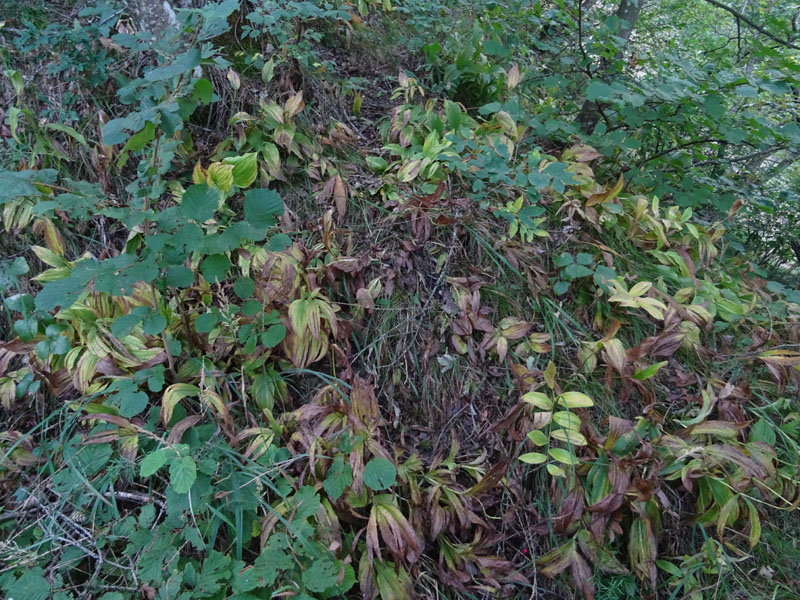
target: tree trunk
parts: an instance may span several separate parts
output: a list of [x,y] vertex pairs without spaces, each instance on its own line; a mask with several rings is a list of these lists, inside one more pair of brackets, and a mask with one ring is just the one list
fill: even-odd
[[141,31],[146,31],[158,38],[169,28],[174,26],[176,22],[175,9],[200,8],[205,4],[205,0],[124,0],[129,15]]
[[158,38],[169,28],[175,25],[175,13],[171,3],[166,0],[125,0],[125,4],[129,15],[140,30],[148,32]]
[[[623,40],[623,45],[628,43],[644,4],[644,0],[621,0],[615,14],[622,22],[617,36]],[[597,103],[586,100],[583,105],[577,119],[581,129],[584,133],[589,134],[593,131],[600,118],[600,109]],[[607,82],[608,78],[607,71],[610,65],[610,60],[603,59],[598,70],[598,74],[601,80]],[[621,54],[621,49],[614,58],[619,58]]]

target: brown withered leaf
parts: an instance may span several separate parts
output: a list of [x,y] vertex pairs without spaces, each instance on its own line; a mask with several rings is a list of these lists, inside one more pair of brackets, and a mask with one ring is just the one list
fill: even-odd
[[506,474],[510,463],[510,458],[505,458],[491,467],[486,473],[481,480],[464,493],[474,497],[498,485]]
[[202,420],[202,415],[191,415],[182,419],[171,428],[167,440],[168,444],[175,444],[180,443],[183,434],[190,428]]
[[565,533],[570,530],[573,524],[579,521],[584,511],[584,492],[580,486],[574,486],[566,495],[561,502],[559,508],[559,512],[552,520],[552,525],[554,533]]

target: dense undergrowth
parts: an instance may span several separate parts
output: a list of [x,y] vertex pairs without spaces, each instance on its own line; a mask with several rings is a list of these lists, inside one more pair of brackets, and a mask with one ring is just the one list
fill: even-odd
[[[591,135],[582,135],[573,120],[583,101],[563,50],[553,40],[572,14],[538,3],[371,2],[226,2],[179,12],[175,31],[153,44],[113,1],[85,8],[17,3],[3,24],[2,223],[0,386],[0,588],[8,598],[482,598],[794,598],[797,581],[800,303],[783,246],[769,272],[746,252],[770,190],[741,196],[755,185],[747,171],[706,172],[701,151],[661,152],[681,132],[719,127],[734,141],[741,136],[706,95],[709,111],[676,120],[697,90],[661,89],[662,108],[646,105],[657,84],[640,75],[624,85],[606,78],[588,83],[602,119]],[[748,132],[793,157],[799,129],[768,107],[748,120]],[[768,93],[773,64],[747,81],[724,82],[746,99],[759,83]],[[570,53],[598,53],[617,40],[598,35]],[[671,103],[678,110],[659,124],[651,116]],[[549,54],[565,71],[536,64]],[[615,119],[632,119],[640,128],[614,127]]]

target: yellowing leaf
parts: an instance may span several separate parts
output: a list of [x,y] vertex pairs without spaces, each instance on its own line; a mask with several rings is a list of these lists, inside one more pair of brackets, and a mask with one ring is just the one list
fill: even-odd
[[551,432],[551,437],[558,440],[577,446],[583,446],[587,444],[586,438],[580,432],[570,429],[556,429]]
[[289,116],[290,117],[294,116],[303,110],[305,105],[303,99],[303,95],[302,90],[287,100],[284,106],[284,109]]
[[529,464],[541,464],[547,461],[547,456],[541,453],[537,452],[531,452],[523,454],[518,458],[523,462]]
[[643,295],[652,287],[652,283],[642,281],[634,285],[629,291],[629,295],[635,297],[639,297]]
[[550,389],[554,389],[555,385],[556,369],[555,365],[552,360],[549,361],[547,366],[543,373],[544,378],[546,383]]
[[184,383],[177,383],[169,386],[165,391],[162,398],[161,416],[163,425],[167,427],[170,421],[171,421],[175,406],[184,398],[188,396],[197,395],[200,393],[200,389],[196,386]]
[[622,372],[627,362],[627,357],[625,348],[621,341],[615,338],[603,342],[603,346],[602,355],[605,362],[619,372]]
[[398,178],[402,183],[407,183],[413,180],[418,174],[422,165],[421,159],[415,159],[405,164],[398,172]]
[[577,414],[566,411],[559,411],[553,414],[553,421],[563,427],[568,429],[579,430],[581,425],[581,421]]
[[558,397],[558,402],[569,409],[590,407],[594,405],[593,400],[588,396],[579,392],[566,392]]
[[205,170],[203,169],[201,161],[198,161],[193,168],[192,179],[193,184],[200,184],[206,182],[206,177]]
[[232,173],[232,181],[234,185],[240,188],[246,188],[253,184],[257,175],[257,153],[252,152],[236,157],[229,157],[224,159],[223,163],[233,166]]
[[545,394],[538,392],[528,392],[521,397],[523,401],[543,410],[551,410],[553,407],[553,401]]
[[229,191],[233,184],[233,165],[218,163],[212,163],[207,170],[207,178],[208,182],[220,190],[225,191]]
[[543,446],[549,443],[548,437],[540,430],[534,430],[529,432],[527,436],[536,446]]

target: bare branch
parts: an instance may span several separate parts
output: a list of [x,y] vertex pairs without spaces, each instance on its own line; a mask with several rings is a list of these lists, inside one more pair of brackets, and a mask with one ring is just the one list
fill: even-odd
[[788,41],[782,39],[773,34],[763,27],[757,24],[749,18],[735,9],[726,5],[718,0],[705,0],[707,3],[726,11],[735,17],[737,21],[742,21],[757,31],[761,33],[770,39],[786,47],[800,51],[800,47]]

